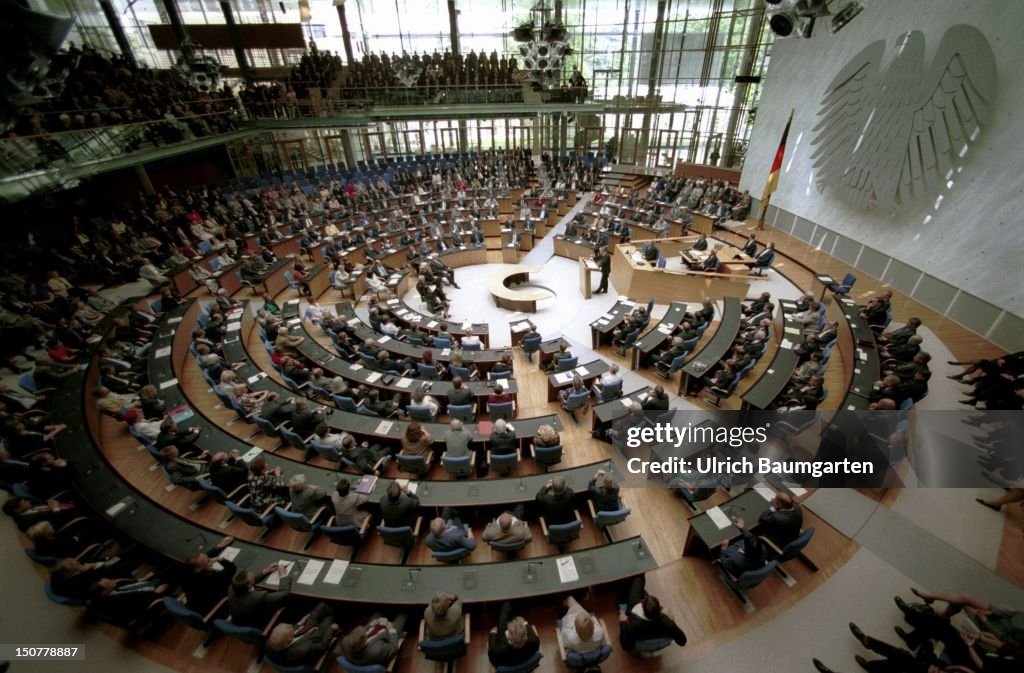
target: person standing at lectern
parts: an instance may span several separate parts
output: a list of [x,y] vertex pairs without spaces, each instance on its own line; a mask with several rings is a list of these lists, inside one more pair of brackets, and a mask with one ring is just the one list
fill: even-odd
[[600,270],[600,282],[598,287],[593,294],[603,294],[608,292],[608,279],[611,268],[611,257],[607,247],[601,247],[595,254],[594,259]]

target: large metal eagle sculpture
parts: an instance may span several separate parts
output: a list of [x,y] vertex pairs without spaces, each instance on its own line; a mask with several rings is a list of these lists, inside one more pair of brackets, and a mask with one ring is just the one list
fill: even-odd
[[942,192],[991,116],[996,90],[996,63],[986,37],[974,27],[959,24],[945,31],[929,69],[924,66],[925,38],[919,30],[905,33],[896,40],[896,54],[886,69],[882,69],[885,40],[876,41],[854,56],[830,83],[822,101],[812,143],[815,180],[819,191],[827,189],[851,205],[893,212],[916,199]]

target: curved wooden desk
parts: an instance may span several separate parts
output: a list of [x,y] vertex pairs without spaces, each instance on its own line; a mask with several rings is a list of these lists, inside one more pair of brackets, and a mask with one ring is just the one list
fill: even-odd
[[531,273],[539,272],[541,267],[532,266],[516,265],[504,269],[490,276],[487,281],[487,287],[497,306],[515,311],[530,312],[536,312],[536,303],[541,300],[552,298],[556,295],[550,291],[543,288],[515,289],[510,285],[528,282]]

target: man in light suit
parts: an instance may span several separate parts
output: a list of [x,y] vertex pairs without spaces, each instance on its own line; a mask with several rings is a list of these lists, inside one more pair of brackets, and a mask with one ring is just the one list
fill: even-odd
[[513,544],[521,542],[529,543],[532,539],[532,534],[526,522],[522,520],[522,506],[517,506],[517,513],[507,511],[502,513],[493,521],[487,524],[481,538],[486,542],[496,542],[502,544]]

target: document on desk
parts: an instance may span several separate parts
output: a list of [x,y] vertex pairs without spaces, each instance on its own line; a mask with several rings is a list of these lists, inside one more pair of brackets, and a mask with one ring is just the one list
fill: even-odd
[[770,502],[775,498],[775,493],[770,487],[762,485],[753,487],[755,488],[753,489],[767,501]]
[[281,560],[277,562],[281,569],[275,571],[268,576],[264,582],[267,585],[275,588],[280,586],[281,579],[289,574],[295,562],[289,562],[285,560]]
[[263,452],[263,449],[259,447],[254,447],[241,456],[241,460],[245,463],[248,464]]
[[362,369],[363,367],[364,366],[358,363],[354,363],[349,366],[350,371],[358,371]]
[[171,387],[177,385],[178,381],[176,378],[172,378],[159,384],[159,389],[163,390]]
[[379,337],[378,336],[377,343],[380,344],[386,343],[391,340],[391,337],[387,335],[383,335]]
[[606,313],[601,316],[599,320],[603,319],[604,320],[609,320],[613,317],[613,313]]
[[182,322],[183,318],[183,317],[178,316],[180,317],[177,317],[171,318],[167,320],[167,324],[176,324]]
[[359,318],[354,318],[349,320],[346,324],[350,327],[354,327],[360,324],[361,322]]
[[792,495],[792,496],[796,497],[800,497],[806,494],[807,490],[801,487],[788,487],[788,489]]
[[783,339],[780,344],[780,348],[790,349],[794,349],[794,344],[787,339]]
[[413,379],[409,378],[400,378],[394,385],[399,388],[409,388],[413,382]]
[[374,383],[382,377],[382,372],[373,372],[367,376],[366,382],[370,383]]
[[432,329],[436,327],[439,323],[435,320],[431,320],[431,321],[427,323],[426,327],[429,329]]
[[238,556],[241,551],[239,547],[228,546],[221,551],[216,557],[218,560],[233,561]]
[[562,372],[555,375],[555,379],[558,384],[563,385],[567,384],[571,382],[573,377],[573,372]]
[[[235,322],[227,325],[225,332],[229,332],[238,331],[241,329],[241,322]],[[297,318],[295,322],[300,322]]]
[[265,372],[260,372],[256,374],[247,378],[247,382],[250,384],[253,384],[264,378],[268,376]]
[[340,583],[346,571],[350,561],[339,559],[334,559],[323,578],[322,583],[336,585]]
[[588,371],[585,366],[579,366],[574,370],[579,376],[583,377],[587,376],[589,372]]
[[572,556],[567,556],[556,559],[556,563],[561,583],[567,583],[574,582],[579,580],[579,575]]
[[799,335],[800,334],[800,330],[796,328],[792,327],[785,327],[784,331],[787,333],[791,334],[795,334]]
[[720,507],[716,506],[706,511],[709,517],[719,530],[723,530],[733,524],[730,519]]
[[376,434],[388,434],[392,428],[394,424],[392,421],[383,420],[379,423],[376,429]]
[[171,354],[172,348],[169,346],[157,349],[154,353],[154,358],[161,358],[169,356]]
[[325,561],[321,560],[313,559],[306,562],[306,564],[297,580],[298,584],[306,585],[310,586],[314,584],[321,571],[325,565]]

